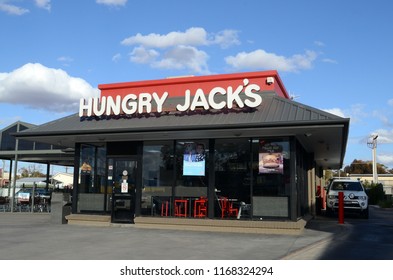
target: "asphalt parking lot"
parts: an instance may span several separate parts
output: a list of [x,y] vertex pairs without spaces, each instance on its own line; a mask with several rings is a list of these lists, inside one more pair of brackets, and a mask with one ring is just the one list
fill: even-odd
[[314,248],[321,248],[336,234],[346,229],[344,225],[339,225],[336,220],[319,218],[310,221],[306,228],[299,235],[287,234],[252,234],[208,232],[197,232],[180,230],[146,229],[137,228],[132,226],[124,227],[99,227],[50,223],[50,214],[44,213],[0,213],[0,259],[5,260],[143,260],[147,259],[152,260],[256,260],[307,259],[317,259],[318,253]]

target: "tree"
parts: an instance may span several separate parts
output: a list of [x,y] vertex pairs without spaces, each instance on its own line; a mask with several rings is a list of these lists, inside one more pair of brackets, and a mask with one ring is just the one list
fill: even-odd
[[23,178],[26,177],[45,177],[45,174],[42,173],[40,168],[41,167],[35,164],[31,164],[31,165],[19,169],[20,176]]
[[[355,159],[349,166],[345,166],[344,171],[344,173],[353,174],[373,174],[372,161],[367,161],[357,160]],[[377,163],[377,173],[380,174],[385,174],[390,173],[388,169],[385,165]]]

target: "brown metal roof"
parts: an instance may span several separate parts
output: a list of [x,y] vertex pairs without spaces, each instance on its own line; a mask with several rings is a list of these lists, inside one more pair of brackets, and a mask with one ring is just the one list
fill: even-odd
[[172,139],[187,139],[243,137],[296,136],[308,152],[312,152],[319,164],[333,168],[341,167],[345,152],[349,126],[349,120],[303,104],[271,94],[264,94],[262,105],[255,109],[242,109],[238,108],[230,110],[217,112],[213,111],[202,111],[195,113],[181,114],[177,113],[147,114],[133,116],[94,118],[81,118],[76,114],[60,119],[17,133],[17,137],[58,145],[72,147],[78,142],[95,142]]

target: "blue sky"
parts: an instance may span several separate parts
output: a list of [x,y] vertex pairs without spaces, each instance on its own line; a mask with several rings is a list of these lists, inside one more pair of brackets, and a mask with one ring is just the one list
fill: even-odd
[[277,70],[287,90],[298,102],[351,119],[349,139],[344,164],[349,164],[355,159],[372,160],[372,151],[366,144],[371,135],[378,134],[377,161],[393,169],[393,31],[393,1],[332,0],[328,1],[254,0],[233,1],[227,0],[155,0],[69,0],[65,1],[45,0],[0,0],[0,130],[18,120],[36,124],[42,124],[77,112],[80,98],[99,94],[97,88],[98,84],[158,79],[170,76],[219,74],[267,70]]

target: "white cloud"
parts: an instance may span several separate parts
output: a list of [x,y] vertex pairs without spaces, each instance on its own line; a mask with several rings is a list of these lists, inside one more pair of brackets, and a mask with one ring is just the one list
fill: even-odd
[[391,100],[388,100],[388,105],[393,106],[393,99],[389,99]]
[[315,41],[314,42],[315,45],[320,47],[324,47],[326,45],[321,41],[317,41],[319,40]]
[[156,61],[152,63],[152,67],[166,69],[178,69],[180,70],[184,69],[188,69],[194,72],[208,74],[209,72],[207,64],[208,55],[204,52],[197,49],[193,47],[187,46],[177,46],[166,53],[160,61]]
[[321,109],[324,111],[337,116],[344,118],[346,118],[345,114],[343,110],[339,108],[333,108],[331,109]]
[[312,66],[312,62],[316,59],[317,55],[314,51],[306,51],[305,54],[296,54],[291,57],[287,57],[278,55],[273,53],[269,53],[264,50],[260,49],[249,53],[243,52],[239,53],[235,56],[229,56],[225,58],[226,63],[236,69],[272,69],[284,72],[296,72],[300,70],[306,69],[310,69]]
[[164,34],[151,33],[147,35],[143,35],[139,33],[125,39],[120,43],[126,46],[135,46],[130,55],[130,61],[136,63],[147,64],[155,68],[166,69],[187,70],[201,74],[209,74],[210,72],[208,68],[207,61],[209,57],[206,52],[197,47],[217,45],[223,48],[228,48],[229,46],[241,44],[238,38],[238,32],[234,30],[223,30],[216,33],[208,34],[205,29],[198,27],[192,27],[183,32],[171,32]]
[[128,0],[96,0],[97,5],[98,4],[101,4],[111,6],[125,6]]
[[147,35],[143,35],[139,33],[137,35],[124,39],[121,43],[126,46],[135,45],[141,45],[148,48],[167,48],[176,46],[181,45],[189,45],[193,46],[206,45],[208,44],[207,36],[207,32],[202,28],[197,28],[193,27],[188,29],[184,32],[171,32],[167,34],[163,35],[152,33]]
[[122,57],[120,53],[116,53],[112,58],[112,61],[116,62],[120,61]]
[[24,8],[13,5],[12,5],[5,3],[0,3],[0,11],[1,11],[5,12],[11,15],[22,15],[30,12],[29,11],[29,10]]
[[367,123],[370,116],[370,114],[367,109],[365,104],[352,104],[349,109],[345,110],[347,116],[348,115],[351,119],[351,123],[364,123],[364,119]]
[[379,119],[383,124],[384,126],[393,127],[393,123],[392,114],[391,110],[385,110],[381,108],[377,109],[379,110],[375,110],[372,112],[372,116]]
[[[378,129],[372,132],[365,138],[364,142],[366,142],[370,141],[372,134],[373,136],[378,135],[377,142],[377,159],[378,163],[381,163],[387,166],[393,166],[393,155],[390,148],[388,147],[392,147],[393,141],[393,129],[389,130],[383,129]],[[385,151],[390,151],[391,152],[387,152]]]
[[369,135],[378,135],[378,139],[377,140],[379,144],[393,144],[393,129],[391,130],[381,129],[379,129],[374,131]]
[[387,126],[393,126],[393,123],[391,118],[385,115],[381,114],[380,117],[379,117],[382,123]]
[[[8,3],[8,2],[12,2],[10,0],[0,1],[0,11],[2,11],[11,15],[23,15],[30,12],[28,9]],[[34,0],[35,4],[38,8],[45,9],[49,11],[50,11],[51,7],[51,0]]]
[[334,64],[338,64],[339,63],[335,60],[327,58],[323,59],[322,58],[322,62]]
[[393,164],[393,154],[377,154],[377,159],[378,163],[382,163],[383,164],[386,166],[392,166]]
[[148,64],[154,62],[156,59],[160,54],[156,51],[152,49],[147,49],[142,46],[138,47],[135,47],[133,50],[130,54],[130,60],[133,62],[141,64]]
[[99,90],[92,87],[86,81],[82,79],[69,76],[66,72],[60,69],[55,69],[46,67],[38,63],[29,63],[9,73],[0,73],[0,103],[21,104],[31,108],[35,108],[49,111],[64,112],[73,112],[77,110],[80,98],[86,98],[99,95]]
[[62,62],[64,66],[69,66],[72,61],[73,63],[73,58],[65,56],[60,56],[62,57],[58,57],[57,60],[57,61]]
[[[147,64],[152,67],[166,69],[187,69],[199,73],[209,73],[207,63],[208,55],[206,51],[202,51],[199,47],[204,47],[216,45],[222,48],[227,48],[231,46],[240,44],[238,37],[238,31],[229,29],[224,30],[214,33],[208,33],[204,28],[198,27],[191,27],[183,32],[179,31],[175,31],[164,34],[152,33],[145,35],[139,33],[133,36],[128,37],[121,41],[121,44],[125,46],[135,46],[130,55],[130,62]],[[301,70],[312,68],[313,63],[317,56],[317,53],[313,51],[307,51],[303,54],[295,54],[290,57],[280,56],[260,49],[249,53],[243,52],[233,56],[225,57],[226,63],[237,69],[272,69],[284,72],[297,72]]]
[[240,45],[240,41],[238,39],[238,32],[234,30],[223,30],[214,35],[214,38],[210,44],[217,44],[221,46],[223,48],[227,48],[231,46],[232,45]]
[[45,9],[49,11],[51,10],[51,0],[35,0],[36,6],[40,8]]
[[363,123],[363,120],[370,116],[369,115],[365,109],[365,105],[363,104],[352,104],[349,108],[345,109],[338,108],[322,109],[320,110],[322,110],[340,117],[346,118],[350,118],[351,120],[351,124],[359,123]]
[[216,33],[208,34],[204,28],[196,27],[192,27],[183,32],[176,31],[163,34],[151,33],[147,35],[143,35],[139,33],[134,36],[128,37],[120,43],[127,46],[136,45],[140,45],[149,48],[157,48],[162,49],[174,47],[181,45],[190,46],[197,46],[218,45],[223,48],[227,48],[232,45],[236,45],[240,44],[238,37],[238,32],[234,30],[223,30]]
[[393,152],[392,154],[391,149],[393,142],[393,129],[391,130],[382,129],[378,129],[376,130],[371,132],[367,135],[362,138],[358,138],[358,143],[353,143],[356,144],[366,145],[368,146],[372,141],[372,137],[378,135],[377,142],[377,159],[378,163],[381,163],[387,166],[393,166]]

